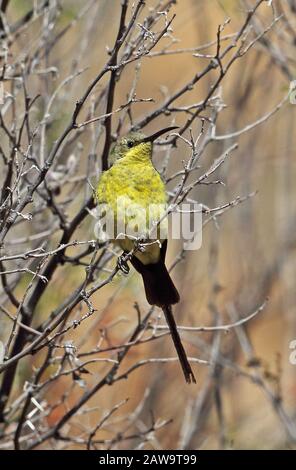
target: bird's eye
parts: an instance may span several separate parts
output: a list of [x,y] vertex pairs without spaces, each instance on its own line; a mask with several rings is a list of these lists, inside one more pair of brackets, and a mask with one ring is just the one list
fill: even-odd
[[128,142],[127,140],[127,146],[128,148],[132,148],[134,144],[133,141],[129,140]]

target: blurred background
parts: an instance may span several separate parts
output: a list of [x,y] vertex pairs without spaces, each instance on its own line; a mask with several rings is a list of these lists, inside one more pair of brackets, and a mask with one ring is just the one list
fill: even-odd
[[[173,308],[178,325],[195,327],[228,324],[251,314],[268,299],[264,309],[242,327],[221,331],[183,331],[182,337],[189,356],[206,360],[215,359],[214,366],[193,363],[198,386],[189,386],[184,382],[178,362],[150,363],[136,369],[128,377],[100,390],[88,403],[88,407],[98,407],[96,413],[76,416],[65,432],[77,438],[89,426],[95,426],[105,413],[123,400],[129,399],[96,434],[96,439],[105,439],[126,429],[130,435],[146,433],[153,420],[172,421],[145,438],[142,445],[146,448],[169,449],[179,448],[196,449],[272,449],[295,448],[296,397],[296,365],[291,363],[291,341],[296,339],[295,291],[296,167],[295,153],[296,143],[295,127],[296,107],[287,99],[274,114],[248,131],[223,140],[217,140],[206,147],[199,162],[198,175],[203,174],[230,145],[237,142],[238,147],[213,177],[226,184],[198,185],[190,196],[212,209],[254,192],[253,196],[230,208],[218,218],[218,226],[212,221],[204,226],[202,248],[186,253],[171,273],[181,295],[181,302]],[[262,2],[253,27],[265,29],[277,15],[284,15],[228,72],[218,91],[224,106],[217,119],[216,135],[226,135],[241,130],[271,112],[284,98],[295,75],[296,16],[292,1]],[[42,97],[33,117],[37,122],[43,114],[47,99],[65,78],[79,70],[86,69],[63,87],[51,111],[51,121],[47,131],[46,153],[71,119],[73,105],[108,59],[108,47],[112,47],[117,33],[120,10],[120,0],[98,0],[90,5],[89,10],[78,18],[86,3],[81,1],[64,0],[52,34],[72,24],[69,30],[38,67],[53,68],[52,79],[36,74],[27,84],[29,96],[40,93]],[[137,98],[154,98],[152,103],[136,103],[133,107],[133,121],[138,122],[210,63],[207,58],[193,56],[196,47],[216,40],[218,26],[231,18],[222,35],[236,33],[245,21],[247,7],[253,7],[256,2],[242,2],[234,0],[184,0],[174,2],[168,15],[176,14],[172,34],[178,41],[170,45],[170,50],[185,49],[183,53],[166,54],[144,59],[138,69]],[[137,323],[136,301],[143,316],[149,310],[139,276],[133,272],[127,277],[120,275],[92,296],[92,304],[98,310],[77,329],[69,331],[62,341],[73,341],[80,354],[95,348],[101,338],[103,347],[120,344],[129,337]],[[88,172],[94,186],[100,170],[100,157],[104,143],[102,125],[93,123],[60,153],[59,164],[69,166],[73,158],[76,175]],[[56,404],[44,421],[51,428],[88,388],[96,383],[108,369],[108,364],[90,364],[83,384],[71,385],[71,376],[62,377],[42,391],[42,400],[51,405]],[[58,270],[37,306],[33,324],[34,328],[64,301],[65,296],[79,285],[84,275],[84,266],[65,265]],[[120,374],[139,361],[149,358],[169,358],[175,355],[170,336],[132,347],[120,366]],[[44,356],[42,352],[20,362],[11,400],[20,396],[25,382],[30,380],[33,368],[40,366]],[[213,70],[177,101],[179,107],[197,103],[205,98],[218,72]],[[136,64],[132,63],[124,69],[116,87],[113,110],[125,102],[134,80]],[[167,178],[183,168],[183,160],[188,161],[191,149],[179,139],[176,147],[172,148],[166,171]],[[43,21],[41,17],[14,42],[12,54],[16,56],[33,47]],[[147,134],[172,123],[183,126],[189,115],[183,111],[157,117],[144,128]],[[48,229],[51,217],[45,210],[23,229],[15,230],[13,239]],[[14,23],[31,9],[33,2],[26,0],[12,0],[6,13],[9,22]],[[83,200],[91,195],[92,189],[77,181],[69,214],[75,213]],[[80,240],[93,239],[94,219],[88,215],[73,238]],[[99,84],[80,117],[81,122],[108,81],[109,74]],[[172,264],[180,252],[180,244],[173,241],[169,244],[168,265]],[[10,322],[0,313],[1,339],[4,343],[10,329]],[[166,149],[159,145],[154,152],[155,165],[161,170]],[[117,448],[137,448],[140,436],[116,443]],[[138,22],[155,6],[154,0],[147,0]],[[19,296],[23,293],[30,279],[28,274],[23,276],[18,288]],[[150,322],[164,324],[160,311],[155,310]],[[194,137],[200,132],[201,122],[196,118],[191,126]],[[55,447],[80,448],[79,441],[70,443],[60,442]],[[81,316],[87,312],[86,304],[80,304],[73,314]],[[166,37],[154,50],[160,52],[171,37]],[[118,113],[112,121],[114,133],[120,118]],[[119,133],[123,135],[130,126],[126,120]],[[215,45],[201,52],[215,55]],[[54,247],[58,239],[54,234],[51,241]],[[77,247],[68,250],[71,255],[77,253]],[[42,448],[51,448],[51,444],[45,442]],[[10,303],[3,298],[3,304],[9,308]],[[12,253],[16,244],[7,247]],[[53,369],[44,374],[48,379]],[[175,180],[167,188],[174,188]]]

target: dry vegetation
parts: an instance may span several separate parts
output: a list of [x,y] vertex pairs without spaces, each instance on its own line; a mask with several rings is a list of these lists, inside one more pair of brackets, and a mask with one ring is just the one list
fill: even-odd
[[[296,338],[295,296],[296,171],[295,160],[295,107],[289,88],[295,73],[296,0],[146,0],[34,1],[1,0],[0,29],[0,181],[0,449],[139,449],[296,448],[296,365],[291,364],[289,344]],[[185,384],[160,310],[147,307],[139,275],[121,273],[115,259],[121,254],[108,246],[100,246],[94,238],[93,188],[101,171],[107,168],[107,158],[112,142],[131,129],[142,129],[148,133],[176,123],[178,132],[154,148],[155,163],[167,180],[172,212],[183,201],[197,201],[203,205],[203,243],[200,250],[188,253],[177,241],[170,244],[169,261],[183,300],[173,309],[199,383],[195,386]]]

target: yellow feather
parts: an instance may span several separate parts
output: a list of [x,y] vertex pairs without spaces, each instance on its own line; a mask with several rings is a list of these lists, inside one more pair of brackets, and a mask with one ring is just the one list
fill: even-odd
[[[116,221],[122,220],[125,226],[128,224],[132,227],[137,228],[140,234],[147,234],[152,222],[158,222],[165,215],[167,198],[164,184],[159,174],[152,164],[151,159],[152,148],[151,143],[142,143],[127,151],[122,157],[115,161],[114,165],[107,171],[102,174],[99,180],[96,197],[99,204],[106,204],[111,212],[112,210]],[[146,248],[144,253],[137,252],[137,257],[145,264],[158,262],[160,251],[159,245],[156,241]],[[123,250],[131,250],[133,246],[133,240],[127,238],[117,241]],[[166,238],[165,221],[160,225],[165,234],[162,239]],[[115,238],[120,234],[115,231]]]

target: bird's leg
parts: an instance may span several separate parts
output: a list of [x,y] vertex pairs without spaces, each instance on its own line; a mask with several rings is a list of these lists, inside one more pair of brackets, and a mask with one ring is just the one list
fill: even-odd
[[135,251],[137,251],[137,250],[141,252],[141,253],[145,251],[146,247],[145,249],[146,241],[144,237],[139,237],[135,242]]
[[124,252],[118,257],[117,264],[117,268],[125,274],[129,274],[130,270],[130,268],[127,261],[126,256],[128,253],[129,252]]
[[[149,246],[153,244],[154,243],[158,243],[161,248],[161,244],[159,240],[153,241],[151,242],[147,241],[144,237],[140,237],[134,240],[134,252],[138,251],[142,253],[145,252],[147,246]],[[117,262],[117,266],[120,271],[127,275],[130,271],[130,267],[129,267],[127,259],[127,255],[131,255],[128,251],[124,251],[118,258]]]

